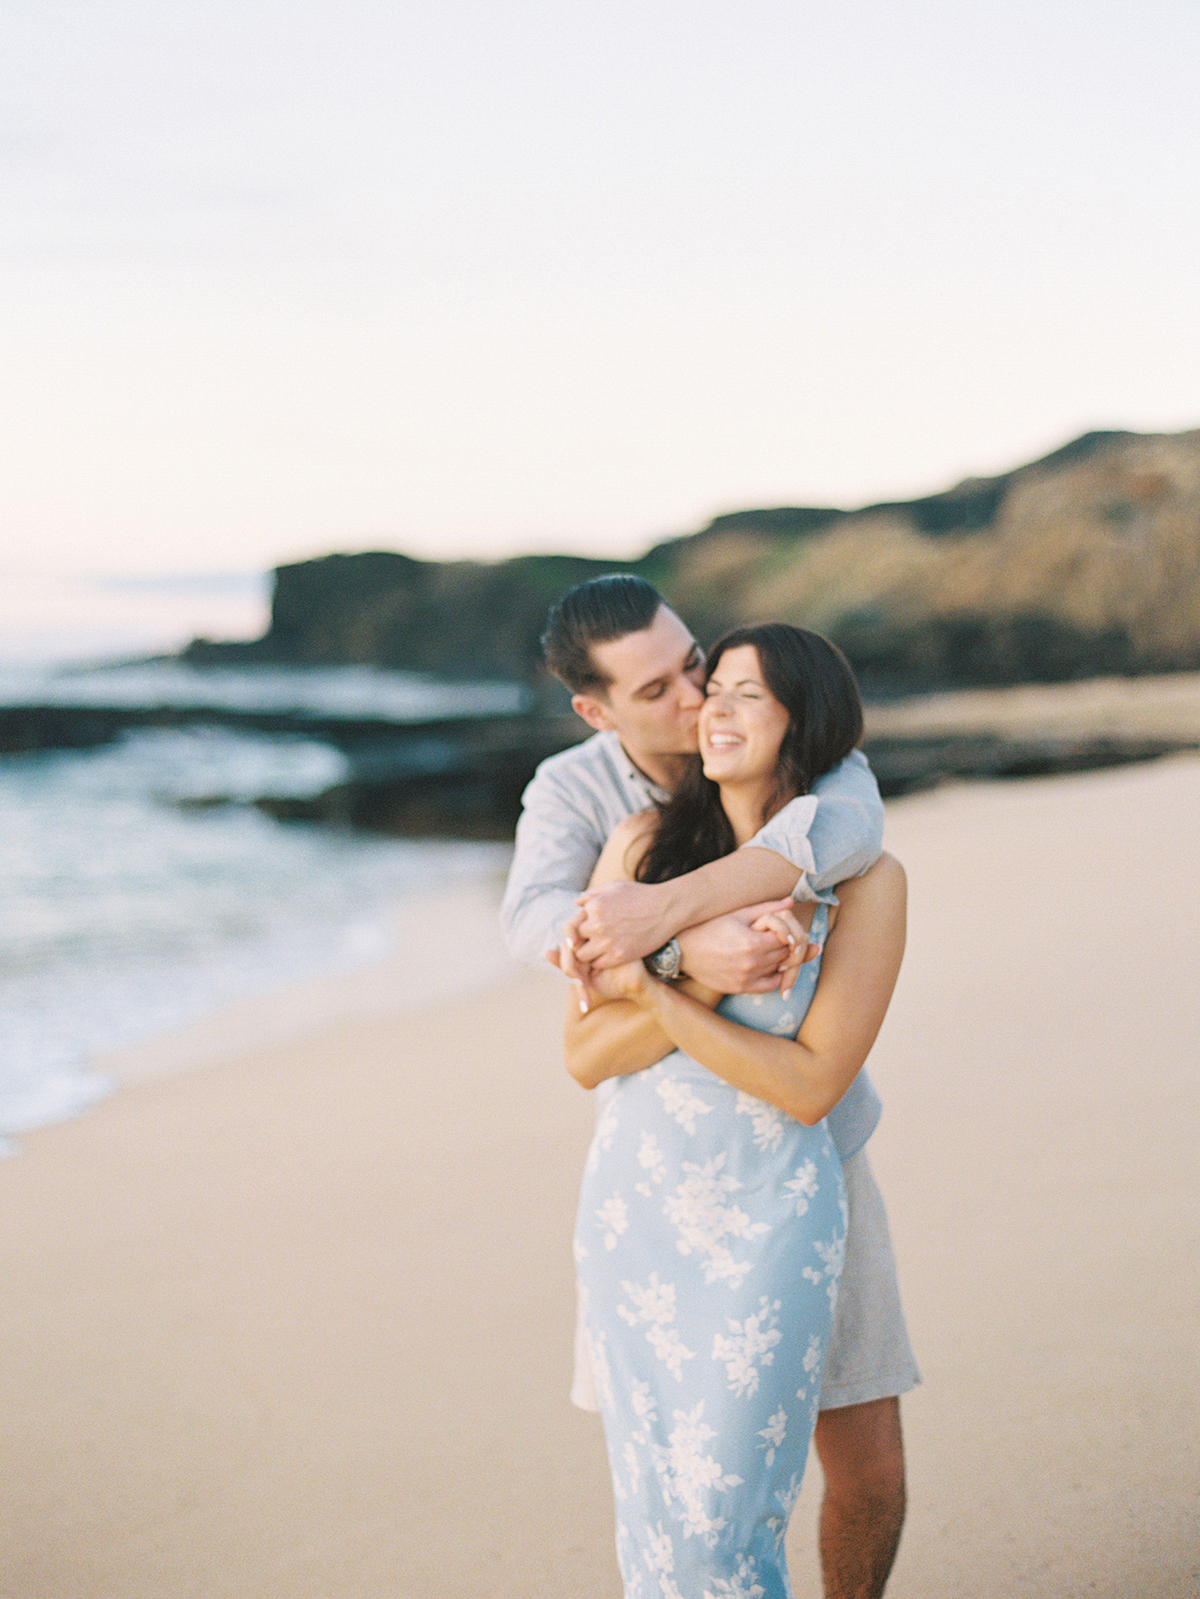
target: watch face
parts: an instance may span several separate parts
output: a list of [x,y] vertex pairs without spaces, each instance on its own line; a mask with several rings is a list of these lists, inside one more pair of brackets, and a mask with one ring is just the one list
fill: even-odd
[[658,976],[668,980],[677,976],[681,966],[681,952],[678,944],[674,939],[653,953],[650,959],[653,969]]

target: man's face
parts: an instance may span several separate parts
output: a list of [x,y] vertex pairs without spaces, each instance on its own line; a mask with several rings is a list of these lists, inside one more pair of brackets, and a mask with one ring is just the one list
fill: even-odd
[[577,712],[594,727],[615,729],[627,753],[636,762],[695,753],[698,747],[697,720],[703,700],[704,660],[700,648],[680,619],[663,605],[648,628],[592,647],[592,660],[610,684],[605,695],[576,695],[572,703]]

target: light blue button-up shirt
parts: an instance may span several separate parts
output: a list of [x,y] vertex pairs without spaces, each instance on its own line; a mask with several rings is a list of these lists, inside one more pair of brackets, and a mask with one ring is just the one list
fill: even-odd
[[[514,856],[501,909],[501,925],[508,948],[519,958],[540,966],[547,952],[558,947],[564,923],[575,909],[575,897],[586,887],[605,842],[620,821],[668,797],[628,758],[615,731],[602,732],[542,762],[524,794]],[[875,779],[862,752],[856,751],[814,784],[812,793],[789,802],[749,843],[772,850],[790,860],[804,875],[795,893],[830,900],[834,884],[865,871],[881,853],[884,813]],[[877,1125],[882,1104],[863,1070],[828,1118],[831,1135],[843,1161],[863,1146]]]

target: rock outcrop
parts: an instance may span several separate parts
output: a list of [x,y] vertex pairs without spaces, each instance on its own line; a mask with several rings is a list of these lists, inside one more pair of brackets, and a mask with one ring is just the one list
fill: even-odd
[[1036,462],[994,478],[968,480],[941,494],[854,510],[786,507],[730,513],[695,534],[657,545],[638,561],[624,563],[565,556],[530,556],[498,563],[427,562],[388,552],[335,556],[278,568],[271,627],[261,640],[238,646],[195,641],[186,654],[193,661],[266,661],[291,664],[367,664],[454,677],[535,678],[541,629],[548,603],[572,583],[606,570],[636,570],[663,589],[703,640],[736,623],[770,616],[817,628],[842,644],[870,692],[909,692],[940,686],[1064,680],[1107,673],[1140,674],[1200,668],[1200,429],[1176,435],[1093,432]]

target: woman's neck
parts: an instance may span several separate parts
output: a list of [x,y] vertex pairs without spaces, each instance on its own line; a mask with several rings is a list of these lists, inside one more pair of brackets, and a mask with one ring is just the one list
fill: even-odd
[[737,847],[749,842],[769,818],[767,809],[770,805],[769,814],[775,814],[791,796],[773,799],[774,789],[773,780],[743,784],[719,785],[721,804],[732,826]]

